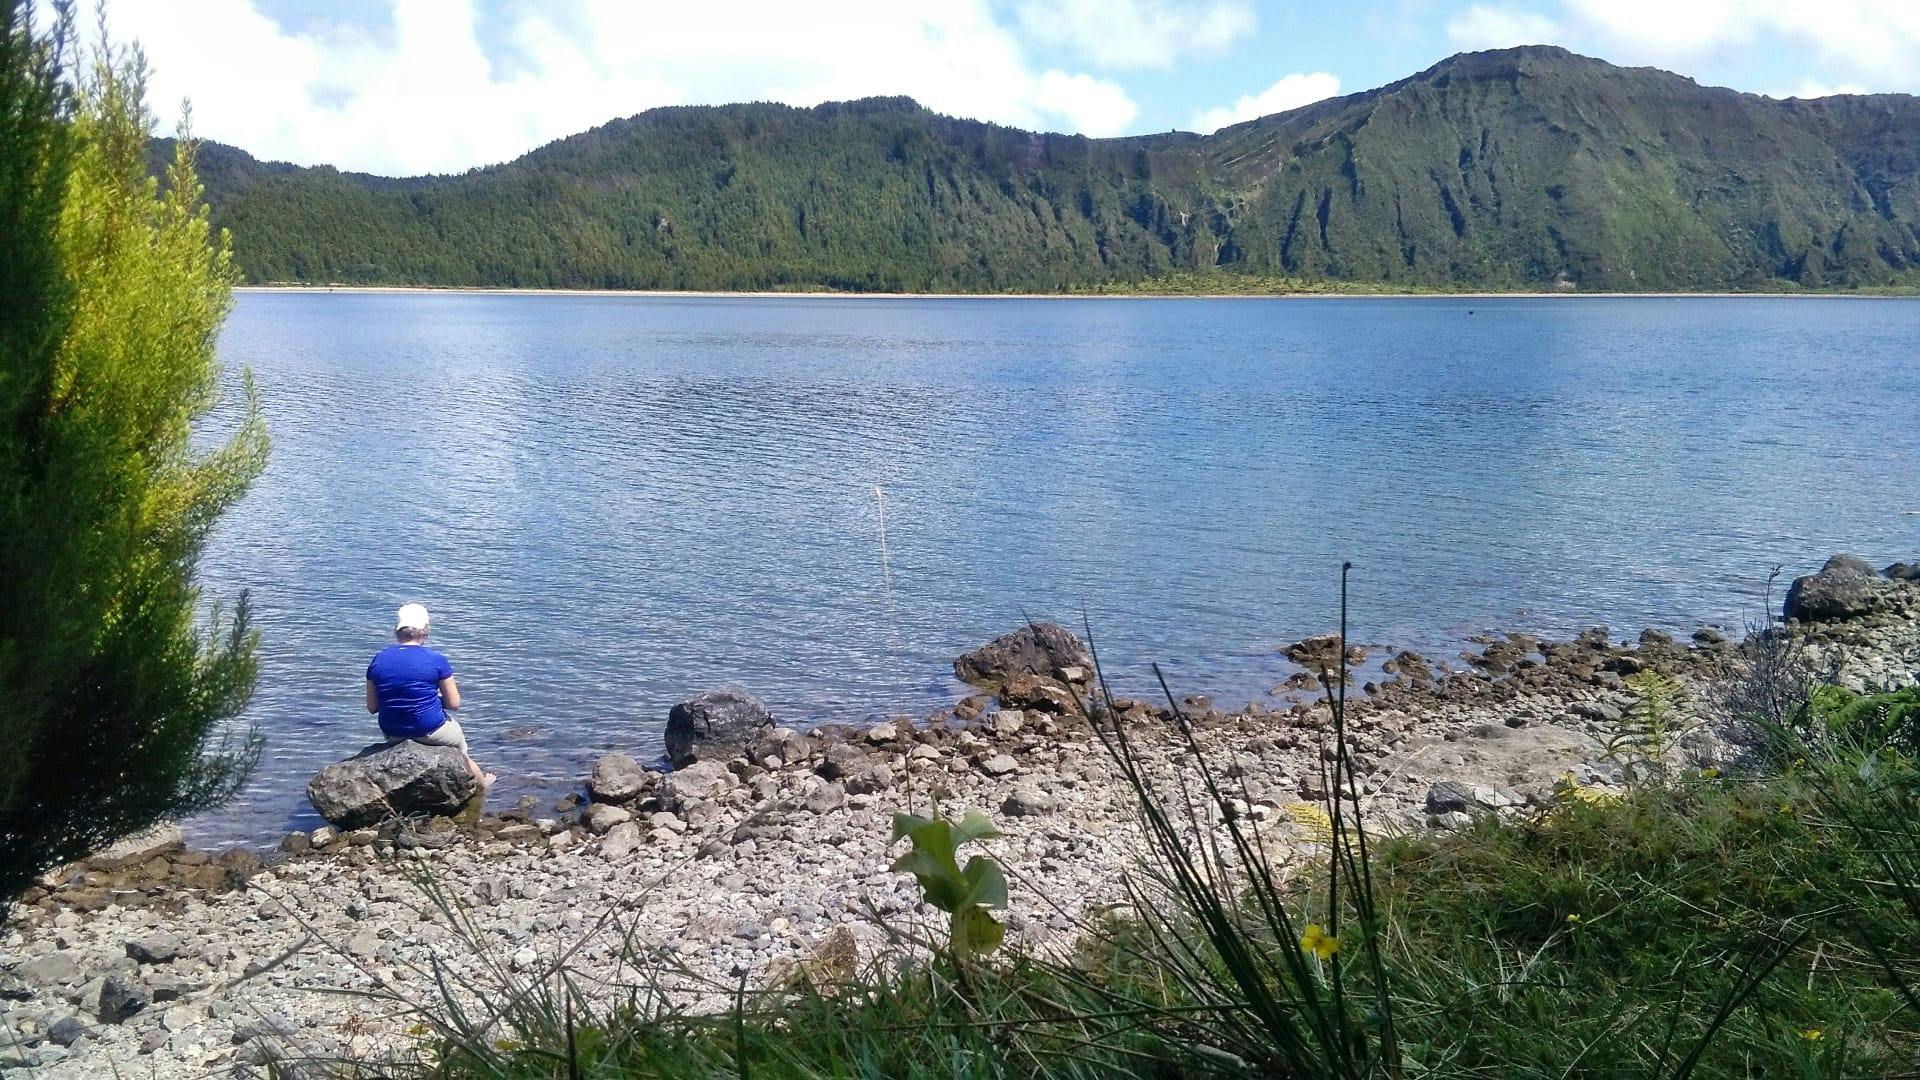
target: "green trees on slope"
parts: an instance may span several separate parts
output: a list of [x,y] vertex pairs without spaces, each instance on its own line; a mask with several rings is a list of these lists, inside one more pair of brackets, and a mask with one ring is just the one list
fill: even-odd
[[657,109],[561,140],[511,162],[459,175],[398,180],[259,162],[228,146],[202,148],[214,221],[233,230],[237,262],[247,280],[534,287],[1021,291],[1116,290],[1202,274],[1230,293],[1273,279],[1415,288],[1774,289],[1920,286],[1920,98],[1886,95],[1785,102],[1708,87],[1653,69],[1624,69],[1545,46],[1457,56],[1396,84],[1199,136],[1176,134],[1107,140],[1034,133],[936,115],[905,99],[872,99],[800,109],[774,103]]
[[207,453],[195,451],[190,427],[215,405],[220,390],[214,338],[228,308],[233,277],[225,237],[210,231],[188,149],[177,155],[162,196],[145,163],[150,128],[139,56],[103,52],[78,75],[62,70],[75,56],[70,11],[61,4],[53,31],[37,35],[29,0],[0,0],[0,325],[0,901],[17,894],[36,874],[167,818],[218,804],[244,780],[257,744],[229,727],[254,685],[254,639],[243,600],[231,616],[203,619],[192,573],[204,539],[222,510],[240,496],[264,463],[267,435],[251,399],[232,437]]

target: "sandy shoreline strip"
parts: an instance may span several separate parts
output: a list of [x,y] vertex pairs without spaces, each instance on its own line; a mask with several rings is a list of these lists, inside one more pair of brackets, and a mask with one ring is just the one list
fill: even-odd
[[1243,293],[912,293],[886,292],[638,290],[501,287],[364,286],[360,285],[250,285],[236,287],[234,292],[252,294],[423,294],[702,298],[764,298],[899,300],[1306,300],[1343,299],[1495,300],[1506,299],[1669,299],[1696,298],[1913,300],[1920,295],[1860,292],[1831,293],[1757,292],[1544,292],[1377,293],[1353,292]]

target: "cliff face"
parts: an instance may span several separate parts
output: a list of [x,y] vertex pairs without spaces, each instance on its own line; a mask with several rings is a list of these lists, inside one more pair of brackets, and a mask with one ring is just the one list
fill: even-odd
[[766,104],[658,109],[556,142],[506,164],[457,176],[396,180],[259,162],[232,147],[202,146],[202,168],[217,222],[233,230],[237,261],[250,281],[353,281],[411,284],[747,289],[792,286],[903,290],[1045,290],[1198,269],[1391,284],[1538,287],[1564,282],[1594,290],[1859,286],[1920,282],[1920,99],[1898,94],[1785,102],[1708,87],[1660,70],[1620,68],[1550,47],[1459,55],[1398,83],[1200,136],[1183,133],[1110,140],[1030,133],[936,115],[905,99],[874,99],[802,109]]

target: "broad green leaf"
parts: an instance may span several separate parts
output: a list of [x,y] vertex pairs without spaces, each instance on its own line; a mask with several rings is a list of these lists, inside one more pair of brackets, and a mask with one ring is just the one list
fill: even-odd
[[951,922],[952,946],[957,953],[986,953],[998,948],[1004,939],[1005,927],[986,908],[971,904],[955,912]]
[[960,837],[959,843],[975,840],[999,837],[1001,835],[987,816],[977,809],[967,811],[955,828]]
[[985,856],[974,856],[968,863],[962,876],[967,886],[961,896],[961,904],[981,905],[990,908],[1005,908],[1008,901],[1008,890],[1003,871],[997,862]]
[[893,816],[891,840],[895,842],[930,823],[931,819],[912,814],[896,812]]

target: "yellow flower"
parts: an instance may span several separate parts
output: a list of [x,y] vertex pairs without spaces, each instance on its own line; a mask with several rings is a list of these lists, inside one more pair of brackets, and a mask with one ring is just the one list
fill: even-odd
[[1701,769],[1699,773],[1700,778],[1705,779],[1712,779],[1720,776],[1720,770],[1716,767],[1709,766]]
[[1808,1042],[1815,1042],[1824,1038],[1824,1034],[1822,1030],[1817,1028],[1808,1028],[1799,1032],[1799,1036],[1804,1040]]
[[1794,805],[1790,802],[1783,802],[1779,808],[1780,813],[1785,814],[1791,814],[1794,810]]
[[1579,925],[1584,921],[1580,915],[1575,913],[1570,913],[1564,918],[1567,923],[1573,925]]
[[1339,944],[1337,936],[1328,934],[1317,924],[1308,924],[1300,940],[1301,948],[1311,953],[1324,963],[1337,953]]

